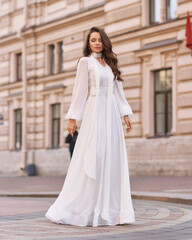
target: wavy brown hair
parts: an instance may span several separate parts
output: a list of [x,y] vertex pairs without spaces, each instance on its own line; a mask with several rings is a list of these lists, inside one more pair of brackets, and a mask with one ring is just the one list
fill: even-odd
[[114,75],[114,81],[117,76],[117,80],[122,81],[124,80],[121,77],[121,72],[118,68],[118,61],[116,55],[112,50],[112,44],[109,38],[103,29],[101,29],[97,27],[92,27],[89,32],[86,39],[83,51],[84,56],[86,56],[86,57],[90,55],[92,51],[91,50],[89,43],[91,33],[95,32],[99,32],[100,33],[103,46],[102,56],[104,60],[111,68]]

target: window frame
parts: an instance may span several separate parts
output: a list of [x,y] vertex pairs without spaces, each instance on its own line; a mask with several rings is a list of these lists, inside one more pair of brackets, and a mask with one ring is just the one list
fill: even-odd
[[63,60],[64,52],[64,42],[61,38],[61,40],[54,41],[46,43],[46,50],[45,67],[45,71],[47,75],[51,75],[58,74],[62,72],[64,72]]
[[[159,21],[155,22],[157,21],[152,21],[152,16],[154,19],[155,15],[155,0],[147,0],[150,2],[148,2],[149,12],[149,25],[156,25],[160,23],[160,21]],[[152,1],[154,2],[153,6],[154,4],[153,10],[153,12],[151,8],[152,3],[151,5]]]
[[[144,22],[142,26],[152,26],[171,21],[173,21],[177,18],[177,14],[178,4],[176,1],[175,16],[172,18],[168,17],[168,12],[169,0],[159,0],[159,18],[158,22],[154,21],[152,21],[152,12],[154,13],[155,9],[153,12],[151,9],[152,1],[156,1],[154,0],[142,0],[142,5],[145,5],[143,6],[142,7],[142,16],[143,21],[141,22]],[[155,17],[155,14],[154,15]]]
[[[14,110],[15,112],[15,148],[16,150],[20,150],[22,147],[22,108],[19,108]],[[17,147],[17,138],[18,140],[17,135],[17,127],[20,126],[20,134],[19,141],[20,145],[21,146]],[[21,120],[19,121],[17,121],[17,112],[20,111],[21,111]]]
[[[60,140],[61,128],[61,104],[59,103],[54,103],[56,104],[51,104],[51,144],[52,148],[59,148],[60,146],[60,142],[61,138]],[[55,121],[58,122],[57,137],[57,146],[55,146],[54,139],[54,125]],[[54,117],[54,107],[57,107],[55,106],[59,106],[59,117]]]
[[64,46],[63,41],[60,41],[56,44],[58,44],[58,73],[59,73],[63,71],[63,59],[64,51],[63,50]]
[[[159,90],[158,91],[155,89],[156,87],[156,76],[160,71],[164,71],[171,70],[173,73],[173,69],[169,67],[170,68],[165,68],[157,70],[154,71],[154,132],[155,137],[163,137],[172,135],[171,130],[173,126],[172,125],[169,133],[168,130],[168,99],[168,95],[170,92],[172,96],[173,88],[173,84],[171,85],[171,89]],[[157,101],[156,100],[156,96],[159,94],[164,94],[164,132],[162,133],[157,133],[157,129],[156,112],[156,105]],[[173,119],[173,108],[171,111],[172,117]],[[166,79],[167,77],[167,72],[166,74]],[[173,77],[172,75],[172,79],[173,81]],[[172,97],[171,100],[172,102]]]
[[55,74],[55,44],[53,43],[48,45],[49,59],[48,57],[49,61],[49,67],[48,65],[49,69],[49,74],[51,75]]
[[[168,6],[170,2],[170,0],[165,0],[165,8],[166,10],[165,10],[165,18],[166,18],[166,21],[171,21],[174,20],[175,18],[170,18],[170,17],[168,17]],[[177,9],[178,5],[176,6]],[[177,4],[177,3],[176,3]]]
[[16,67],[15,65],[16,69],[16,81],[22,81],[22,52],[17,53],[15,54],[16,62]]

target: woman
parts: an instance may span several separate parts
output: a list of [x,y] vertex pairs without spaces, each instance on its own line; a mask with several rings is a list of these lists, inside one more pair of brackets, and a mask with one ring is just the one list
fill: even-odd
[[112,51],[112,47],[111,42],[106,33],[101,29],[96,27],[92,27],[87,37],[84,49],[84,57],[81,58],[78,64],[71,104],[66,116],[68,120],[67,130],[72,136],[76,128],[76,120],[82,120],[81,125],[71,161],[63,187],[57,199],[47,212],[46,217],[57,223],[81,226],[87,226],[114,225],[135,222],[135,217],[131,198],[127,155],[123,129],[121,119],[124,119],[127,126],[127,132],[132,131],[132,125],[130,118],[133,114],[131,109],[124,95],[121,76],[117,66],[117,60],[116,56]]

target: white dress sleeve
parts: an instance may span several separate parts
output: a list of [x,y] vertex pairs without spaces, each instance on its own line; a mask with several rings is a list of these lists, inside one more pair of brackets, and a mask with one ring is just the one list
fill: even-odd
[[116,99],[120,114],[121,118],[122,118],[126,115],[130,116],[129,117],[130,119],[133,115],[133,113],[131,108],[127,100],[126,99],[123,88],[122,81],[115,80],[115,95]]
[[78,63],[75,81],[72,94],[72,98],[71,103],[69,109],[65,118],[68,119],[73,119],[80,120],[82,119],[86,103],[86,101],[88,93],[88,60],[86,57],[82,57],[79,61]]

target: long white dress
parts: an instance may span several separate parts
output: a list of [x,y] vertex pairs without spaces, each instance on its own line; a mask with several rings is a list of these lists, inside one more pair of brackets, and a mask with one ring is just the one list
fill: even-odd
[[[113,74],[111,69],[108,65],[102,66],[94,56],[90,57],[82,57],[78,64],[74,88],[73,91],[71,104],[66,117],[68,119],[82,120],[81,125],[73,154],[63,187],[58,197],[48,210],[45,216],[52,221],[61,224],[68,224],[80,226],[91,226],[95,227],[103,225],[114,225],[135,222],[135,215],[131,197],[127,155],[122,123],[123,115],[129,115],[130,118],[133,114],[132,111],[124,95],[122,82],[113,79]],[[110,82],[112,85],[112,97],[108,100]],[[96,77],[99,77],[98,93],[96,86]]]

